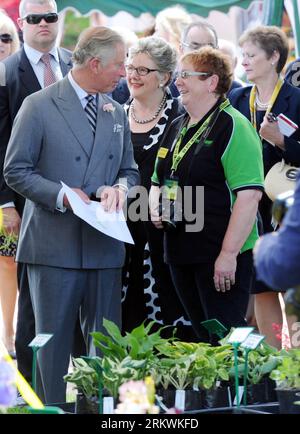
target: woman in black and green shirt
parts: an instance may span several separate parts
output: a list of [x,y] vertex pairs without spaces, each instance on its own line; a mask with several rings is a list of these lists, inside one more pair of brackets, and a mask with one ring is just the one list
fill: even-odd
[[256,218],[258,203],[261,197],[263,188],[263,170],[261,145],[257,134],[248,120],[231,106],[224,96],[230,87],[232,76],[231,68],[226,56],[212,48],[206,47],[182,57],[176,82],[181,95],[181,99],[187,113],[173,122],[165,143],[173,143],[170,148],[163,144],[158,153],[150,194],[150,204],[151,218],[157,228],[167,227],[158,202],[161,186],[163,193],[163,210],[170,203],[182,198],[182,217],[179,207],[175,206],[178,212],[176,228],[165,233],[165,257],[170,269],[176,289],[199,340],[207,340],[207,336],[200,322],[210,319],[217,319],[227,328],[246,325],[245,318],[252,275],[252,249],[258,237]]

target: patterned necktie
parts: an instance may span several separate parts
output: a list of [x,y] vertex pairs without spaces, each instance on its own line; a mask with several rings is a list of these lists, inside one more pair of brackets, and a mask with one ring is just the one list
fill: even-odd
[[46,87],[56,82],[57,80],[53,71],[51,67],[50,60],[50,56],[52,56],[48,53],[46,53],[41,56],[41,60],[44,64],[44,87]]
[[97,109],[95,97],[92,95],[88,95],[84,98],[88,101],[85,107],[85,111],[87,115],[88,120],[90,124],[94,135],[95,135],[97,120]]

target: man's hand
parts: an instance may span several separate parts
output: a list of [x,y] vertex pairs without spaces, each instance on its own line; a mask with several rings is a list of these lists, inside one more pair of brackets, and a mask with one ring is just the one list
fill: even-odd
[[120,211],[122,208],[126,199],[126,193],[124,189],[119,187],[120,186],[111,187],[109,186],[104,188],[101,192],[100,197],[101,204],[106,212],[109,212]]
[[3,215],[3,225],[4,231],[8,233],[8,234],[13,233],[18,236],[20,229],[21,219],[18,213],[14,207],[7,207],[9,208],[4,208],[2,209]]
[[[72,188],[73,191],[78,194],[81,199],[86,203],[88,204],[90,203],[90,199],[85,192],[78,188]],[[72,209],[69,202],[67,197],[66,194],[64,194],[63,203],[64,206],[69,209]]]

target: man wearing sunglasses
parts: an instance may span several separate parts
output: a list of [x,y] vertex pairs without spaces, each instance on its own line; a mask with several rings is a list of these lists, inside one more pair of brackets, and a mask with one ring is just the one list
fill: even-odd
[[[29,95],[40,90],[52,82],[63,78],[71,67],[71,52],[55,46],[58,30],[58,23],[57,6],[55,0],[21,0],[19,8],[19,16],[18,23],[23,33],[24,45],[22,49],[4,61],[6,73],[5,80],[5,86],[0,86],[0,205],[3,209],[4,225],[8,231],[18,233],[24,206],[24,199],[7,186],[3,177],[3,164],[7,145],[10,137],[13,122],[25,98]],[[26,272],[23,264],[19,263],[18,268],[19,293],[18,314],[16,337],[16,349],[18,368],[28,381],[31,381],[32,358],[32,350],[27,346],[35,335],[35,324],[29,292]],[[50,65],[52,73],[48,74],[50,70],[41,59],[41,55],[50,53]],[[84,346],[79,343],[79,349],[73,353],[79,356],[83,351]]]

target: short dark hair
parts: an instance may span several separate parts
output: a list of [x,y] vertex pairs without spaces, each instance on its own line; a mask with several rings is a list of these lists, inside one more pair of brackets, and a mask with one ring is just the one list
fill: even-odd
[[[198,50],[193,51],[182,56],[181,61],[186,61],[191,63],[196,71],[201,72],[207,72],[212,75],[216,74],[219,78],[219,80],[215,93],[221,96],[225,96],[230,88],[232,82],[233,76],[232,68],[228,56],[222,53],[220,50],[208,46],[202,48]],[[204,80],[208,77],[199,77],[199,80]]]
[[279,54],[279,60],[276,69],[278,74],[281,72],[285,65],[288,57],[289,47],[288,39],[286,35],[282,30],[275,26],[259,26],[252,29],[245,31],[242,35],[239,40],[239,44],[241,47],[244,43],[249,41],[258,46],[265,51],[268,59],[270,59],[276,50]]

